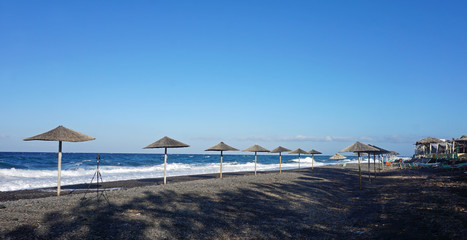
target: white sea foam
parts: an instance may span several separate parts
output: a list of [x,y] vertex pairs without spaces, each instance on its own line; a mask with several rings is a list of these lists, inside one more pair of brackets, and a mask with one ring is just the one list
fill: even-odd
[[[12,191],[17,190],[50,187],[56,186],[57,176],[57,170],[33,170],[13,169],[0,169],[0,191]],[[107,166],[100,167],[100,171],[105,182],[110,181],[151,178],[158,178],[163,177],[164,165],[159,165],[135,167]],[[175,163],[167,163],[167,176],[177,176],[201,174],[214,173],[219,173],[220,163],[191,164]],[[89,183],[95,172],[95,169],[76,168],[72,169],[62,170],[61,177],[61,185],[65,185]],[[254,162],[241,163],[235,162],[224,162],[223,167],[223,172],[254,171]],[[262,164],[258,158],[257,171],[272,171],[279,170],[279,163],[275,164]],[[282,170],[298,168],[298,158],[282,164]],[[311,157],[305,157],[300,160],[301,168],[312,167],[312,161]],[[342,163],[345,161],[324,163],[315,160],[313,166],[317,167],[331,164]],[[357,160],[353,160],[347,163],[357,162]]]
[[[57,184],[57,170],[34,170],[16,169],[13,168],[9,169],[0,169],[0,191],[12,191],[24,189],[28,189],[50,187],[55,187]],[[99,168],[104,181],[113,181],[148,178],[159,178],[164,176],[164,164],[151,166],[136,167],[106,166]],[[173,163],[167,164],[167,176],[179,176],[212,173],[219,173],[220,163],[193,164]],[[66,185],[75,184],[89,183],[95,172],[95,169],[90,169],[76,168],[74,169],[62,170],[61,179],[62,186]],[[255,167],[254,161],[240,164],[236,162],[225,162],[223,165],[223,172],[254,171]],[[270,171],[279,170],[279,163],[275,164],[265,164],[257,163],[257,171]],[[298,168],[298,163],[294,162],[282,163],[282,170]],[[301,168],[311,167],[311,158],[305,158],[301,160]],[[324,163],[315,161],[314,167],[326,165]]]

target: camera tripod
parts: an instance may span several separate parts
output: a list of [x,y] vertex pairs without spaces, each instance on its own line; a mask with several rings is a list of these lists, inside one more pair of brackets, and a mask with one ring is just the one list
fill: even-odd
[[102,183],[103,183],[102,176],[99,169],[100,155],[101,154],[97,154],[96,161],[97,159],[97,167],[96,171],[93,176],[91,181],[85,194],[83,198],[82,198],[83,200],[86,199],[86,195],[89,191],[91,187],[94,180],[95,178],[96,180],[96,191],[97,201],[99,202],[101,197],[104,199],[110,204],[108,199],[105,193],[105,189],[104,187],[101,191],[99,188],[100,187],[99,182]]

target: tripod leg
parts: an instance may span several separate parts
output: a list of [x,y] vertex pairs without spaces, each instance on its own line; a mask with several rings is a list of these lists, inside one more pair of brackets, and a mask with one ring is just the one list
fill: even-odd
[[85,198],[87,193],[89,190],[91,186],[93,181],[97,174],[97,172],[95,173],[94,174],[90,183],[87,190],[84,195],[83,198]]
[[[102,189],[102,193],[101,194],[105,200],[106,200],[109,205],[110,205],[110,203],[107,196],[106,197],[105,189],[106,188]],[[98,179],[99,177],[102,184],[103,182],[102,176],[100,172],[98,172]],[[99,196],[100,198],[100,195]]]

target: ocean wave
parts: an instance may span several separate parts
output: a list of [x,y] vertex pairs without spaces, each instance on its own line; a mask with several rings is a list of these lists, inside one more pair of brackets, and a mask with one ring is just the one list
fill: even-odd
[[[0,191],[12,191],[17,190],[50,187],[56,186],[57,177],[58,173],[57,170],[32,170],[9,168],[11,169],[0,169],[0,179],[3,181],[0,187]],[[158,165],[140,167],[104,166],[100,168],[100,172],[104,181],[113,181],[150,178],[158,178],[163,177],[164,167],[162,163]],[[220,167],[220,163],[193,164],[175,163],[169,163],[167,166],[167,176],[178,176],[213,173],[219,173]],[[61,175],[61,184],[64,185],[89,183],[97,169],[91,169],[77,168],[73,169],[62,170]],[[254,171],[254,161],[244,163],[232,162],[227,162],[223,164],[223,172]],[[257,171],[270,171],[279,170],[279,163],[275,164],[267,164],[257,163]],[[282,163],[282,170],[298,168],[298,164],[294,162]],[[311,167],[311,161],[302,162],[301,167]],[[327,164],[321,162],[315,161],[314,166],[322,166]]]

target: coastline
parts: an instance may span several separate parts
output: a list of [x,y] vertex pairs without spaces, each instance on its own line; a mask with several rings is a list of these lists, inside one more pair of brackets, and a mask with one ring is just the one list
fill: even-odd
[[[28,239],[32,236],[39,238],[98,238],[165,239],[169,238],[216,239],[249,239],[253,238],[274,239],[316,238],[321,239],[333,238],[359,239],[378,238],[387,239],[394,238],[461,239],[466,237],[466,174],[462,171],[439,171],[435,169],[407,169],[387,168],[369,183],[365,165],[362,165],[363,190],[359,190],[357,164],[348,164],[344,169],[341,165],[331,165],[320,167],[282,171],[282,175],[277,172],[260,172],[256,177],[253,172],[225,173],[223,180],[217,178],[219,174],[210,174],[168,178],[168,185],[155,185],[163,179],[148,179],[103,183],[104,188],[121,187],[121,190],[105,191],[110,204],[102,200],[97,202],[94,194],[88,194],[87,200],[82,200],[83,194],[76,191],[56,197],[54,192],[44,192],[40,189],[15,191],[18,200],[4,201],[8,198],[0,195],[0,238]],[[31,196],[35,196],[42,191],[46,197],[26,199]]]

